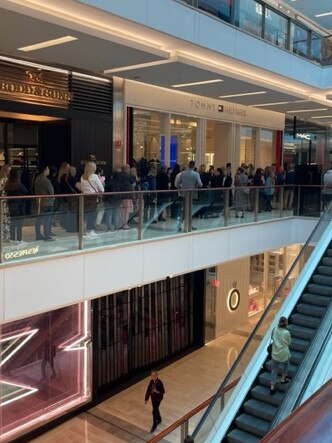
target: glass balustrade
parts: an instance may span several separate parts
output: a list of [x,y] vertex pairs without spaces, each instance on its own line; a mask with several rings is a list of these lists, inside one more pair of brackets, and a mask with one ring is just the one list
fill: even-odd
[[90,195],[77,194],[73,195],[0,197],[0,240],[1,262],[4,264],[50,256],[63,255],[77,251],[115,246],[120,244],[179,236],[196,231],[207,231],[230,226],[267,221],[295,215],[314,217],[319,217],[324,206],[321,196],[321,186],[294,186],[294,190],[277,186],[271,207],[266,198],[263,187],[202,189],[193,191],[143,191],[120,193],[109,193]]

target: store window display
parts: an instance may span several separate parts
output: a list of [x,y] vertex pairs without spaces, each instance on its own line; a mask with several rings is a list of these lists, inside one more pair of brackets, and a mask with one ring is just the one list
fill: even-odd
[[170,158],[170,166],[172,167],[176,163],[183,165],[187,165],[190,160],[195,160],[197,145],[197,137],[198,119],[195,118],[172,114],[170,122],[171,124],[171,135]]
[[89,306],[87,302],[74,305],[4,324],[0,326],[0,345],[1,349],[0,368],[0,441],[6,442],[11,441],[18,436],[27,432],[38,423],[42,424],[58,415],[90,400],[91,389],[90,374],[91,351],[88,345],[90,336]]

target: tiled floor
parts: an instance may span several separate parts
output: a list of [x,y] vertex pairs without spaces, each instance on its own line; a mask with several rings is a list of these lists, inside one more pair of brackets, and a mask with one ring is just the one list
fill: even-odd
[[[213,341],[196,351],[160,370],[159,375],[165,386],[166,393],[160,409],[164,421],[157,429],[156,433],[164,429],[215,393],[219,385],[244,343],[257,318],[252,317],[244,326]],[[34,443],[120,443],[128,442],[139,443],[148,441],[152,436],[149,432],[151,425],[151,404],[144,405],[145,390],[149,379],[146,378],[86,412],[81,414],[43,435],[33,440]],[[180,434],[178,430],[162,440],[164,442],[180,442]],[[195,424],[196,419],[191,424]]]

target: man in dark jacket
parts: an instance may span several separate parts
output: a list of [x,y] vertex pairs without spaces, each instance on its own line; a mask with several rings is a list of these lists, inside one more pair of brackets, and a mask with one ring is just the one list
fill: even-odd
[[164,396],[165,390],[162,381],[158,377],[157,371],[151,371],[151,379],[148,386],[145,397],[145,405],[151,396],[153,422],[152,427],[150,432],[153,433],[162,420],[159,409],[160,404],[163,399],[163,394]]
[[[36,240],[54,241],[54,239],[51,235],[51,227],[52,215],[54,203],[54,189],[50,180],[47,178],[50,174],[50,170],[48,166],[41,167],[40,173],[36,179],[34,183],[34,191],[37,196],[50,196],[48,197],[41,197],[39,200],[38,216],[36,217],[35,226]],[[44,227],[44,236],[42,236],[41,231],[41,225],[43,221]]]

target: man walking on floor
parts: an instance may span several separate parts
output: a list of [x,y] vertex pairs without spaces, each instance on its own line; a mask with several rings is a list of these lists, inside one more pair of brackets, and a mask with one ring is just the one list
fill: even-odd
[[162,421],[159,409],[160,404],[163,399],[163,394],[164,396],[165,390],[162,381],[158,377],[157,371],[151,371],[151,379],[148,386],[145,397],[145,405],[151,396],[153,423],[150,432],[153,433],[157,427]]

